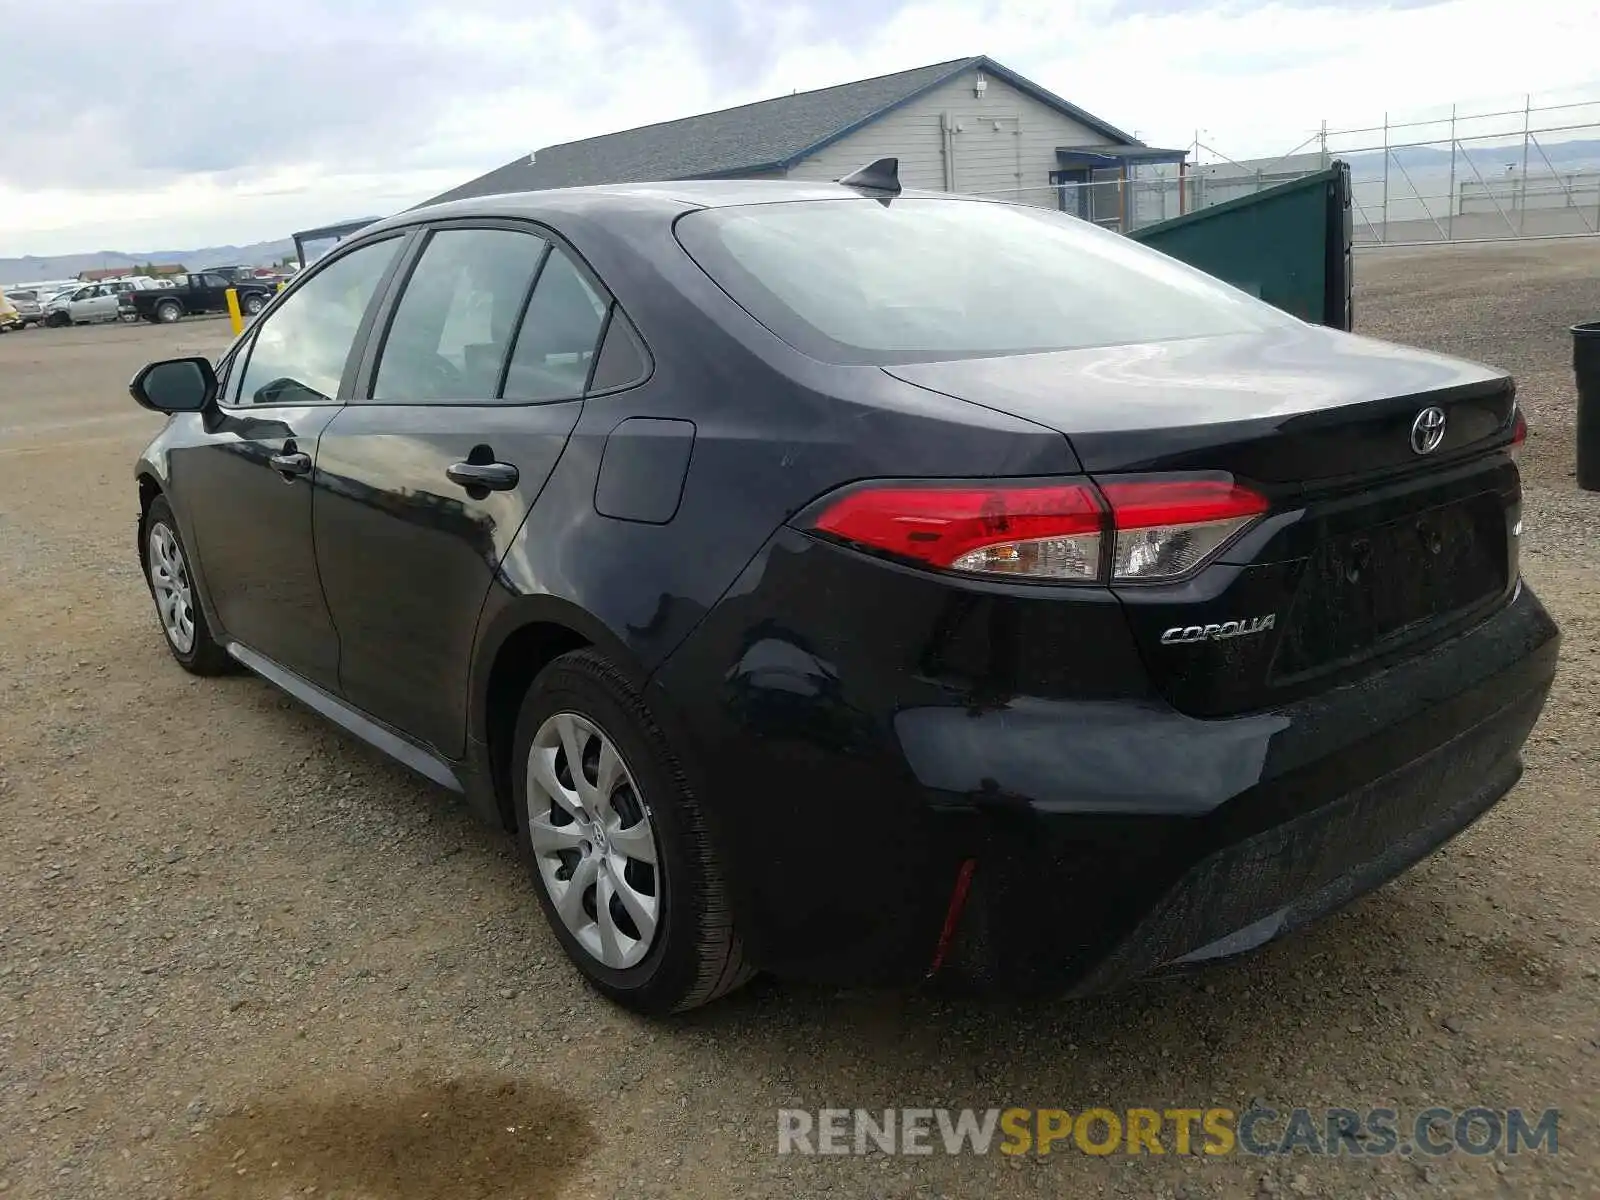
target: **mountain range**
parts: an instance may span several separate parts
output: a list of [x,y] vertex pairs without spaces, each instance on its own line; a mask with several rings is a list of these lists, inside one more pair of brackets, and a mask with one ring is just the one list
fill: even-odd
[[[1600,160],[1600,139],[1576,139],[1563,142],[1540,143],[1544,153],[1530,147],[1528,158],[1529,176],[1548,175],[1552,167],[1558,171],[1591,168]],[[1520,165],[1523,148],[1520,140],[1502,144],[1485,145],[1472,141],[1464,141],[1455,157],[1459,165],[1467,157],[1482,171],[1488,173],[1492,165],[1498,171],[1508,164]],[[1407,168],[1448,166],[1453,158],[1448,143],[1443,147],[1431,145],[1397,147],[1391,151],[1391,160]],[[1354,175],[1382,174],[1384,155],[1381,150],[1376,152],[1330,155],[1349,162]]]
[[248,265],[269,265],[295,255],[295,247],[291,238],[243,245],[224,245],[185,250],[163,250],[132,252],[108,250],[64,255],[0,258],[0,282],[17,282],[74,278],[84,271],[125,266],[130,268],[149,263],[169,265],[180,264],[190,269],[239,264]]

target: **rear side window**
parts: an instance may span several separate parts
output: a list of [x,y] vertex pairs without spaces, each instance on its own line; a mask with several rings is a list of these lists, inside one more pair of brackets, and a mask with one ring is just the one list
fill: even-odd
[[789,344],[822,361],[883,364],[1083,348],[1251,331],[1296,323],[1293,318],[1208,276],[1123,237],[1047,209],[972,201],[914,198],[882,203],[865,197],[710,209],[688,213],[675,226],[683,248],[743,307]]
[[595,392],[625,387],[642,381],[649,372],[649,361],[632,323],[617,305],[612,304],[601,346],[589,384],[589,392]]
[[411,275],[394,314],[378,365],[372,399],[391,402],[487,402],[496,397],[506,357],[548,242],[530,233],[499,229],[456,229],[434,232]]
[[610,300],[603,298],[587,281],[564,252],[553,248],[539,278],[514,345],[504,392],[506,400],[545,401],[580,397],[585,391]]

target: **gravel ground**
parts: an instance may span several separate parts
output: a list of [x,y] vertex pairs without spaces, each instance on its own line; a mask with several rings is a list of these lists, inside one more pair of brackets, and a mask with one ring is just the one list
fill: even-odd
[[[1570,478],[1573,416],[1566,325],[1600,316],[1600,242],[1371,252],[1358,259],[1360,327],[1367,332],[1498,362],[1518,372],[1528,413],[1526,574],[1565,626],[1564,667],[1513,796],[1443,852],[1352,908],[1245,961],[1108,999],[1036,1006],[958,1004],[928,997],[846,993],[759,982],[725,1002],[676,1022],[645,1023],[599,1002],[564,964],[505,839],[474,824],[450,797],[393,766],[251,677],[196,682],[169,661],[136,567],[130,463],[158,423],[127,400],[123,383],[147,359],[223,347],[224,324],[41,330],[0,338],[0,1195],[57,1197],[834,1196],[1589,1196],[1600,1194],[1600,880],[1596,809],[1600,644],[1600,498],[1577,493]],[[1481,1159],[1158,1157],[780,1157],[775,1152],[777,1107],[1244,1107],[1254,1099],[1288,1107],[1560,1106],[1560,1154]]]

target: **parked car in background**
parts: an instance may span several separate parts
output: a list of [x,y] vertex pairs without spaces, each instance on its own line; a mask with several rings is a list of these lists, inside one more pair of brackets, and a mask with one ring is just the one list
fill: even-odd
[[251,316],[259,313],[274,293],[273,285],[234,282],[224,275],[209,270],[174,277],[170,288],[145,288],[134,291],[127,298],[128,306],[135,315],[147,321],[166,323],[174,322],[187,315],[227,311],[226,293],[231,288],[236,289],[242,313]]
[[9,295],[21,291],[30,291],[35,295],[42,307],[62,293],[84,286],[84,281],[76,279],[52,280],[15,281],[6,287]]
[[18,311],[14,305],[7,297],[3,290],[0,290],[0,332],[23,328],[23,323]]
[[41,324],[43,319],[41,298],[32,289],[16,289],[5,294],[17,313],[22,327]]
[[61,294],[44,306],[43,315],[44,324],[53,327],[118,320],[121,314],[120,299],[124,294],[155,284],[150,278],[142,276],[87,284],[73,291]]
[[[1117,234],[1042,208],[861,185],[703,180],[479,197],[410,211],[362,230],[315,263],[222,356],[155,363],[131,384],[137,402],[171,417],[137,463],[138,552],[172,656],[197,675],[241,664],[477,807],[519,838],[533,888],[570,960],[606,995],[645,1013],[689,1009],[738,985],[756,968],[836,986],[913,986],[930,978],[1007,991],[1088,993],[1250,950],[1351,901],[1433,852],[1507,793],[1556,671],[1559,631],[1520,574],[1522,417],[1504,371],[1309,324]],[[1391,921],[1380,901],[1330,934],[1355,962]]]

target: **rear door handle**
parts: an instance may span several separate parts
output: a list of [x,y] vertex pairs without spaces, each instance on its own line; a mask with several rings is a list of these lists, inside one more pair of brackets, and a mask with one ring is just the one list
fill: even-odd
[[447,468],[446,474],[451,481],[465,488],[480,488],[498,491],[515,488],[519,481],[519,471],[515,465],[498,462],[482,463],[458,462]]
[[284,452],[271,455],[268,461],[271,468],[286,478],[304,475],[310,471],[312,464],[311,456],[303,452]]

